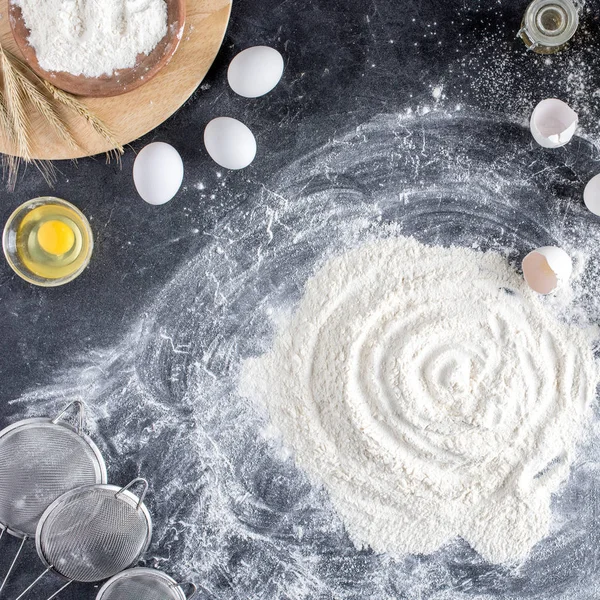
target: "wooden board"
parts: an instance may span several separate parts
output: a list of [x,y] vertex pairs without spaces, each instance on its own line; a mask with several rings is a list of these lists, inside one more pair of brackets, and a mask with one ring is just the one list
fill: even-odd
[[[225,33],[231,10],[231,0],[188,0],[186,24],[181,45],[168,65],[153,79],[138,89],[120,96],[109,98],[89,98],[81,99],[111,127],[122,144],[129,143],[155,128],[177,110],[189,97],[201,82],[217,54]],[[85,121],[67,111],[61,112],[68,120],[71,131],[81,146],[81,150],[75,150],[60,140],[35,111],[30,111],[33,158],[53,160],[78,158],[101,153],[111,149],[105,141],[91,130]],[[8,0],[0,0],[2,18],[0,22],[0,41],[7,48],[20,56],[12,35],[7,17],[8,13]],[[0,136],[0,153],[15,154],[14,148]]]

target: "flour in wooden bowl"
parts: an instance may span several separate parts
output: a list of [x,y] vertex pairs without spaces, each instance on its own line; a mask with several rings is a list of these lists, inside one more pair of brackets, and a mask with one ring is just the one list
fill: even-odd
[[498,563],[522,559],[549,530],[551,495],[568,475],[573,448],[598,381],[598,369],[591,349],[592,332],[555,320],[501,255],[458,248],[428,247],[406,237],[372,242],[328,261],[307,284],[298,309],[277,334],[270,352],[244,362],[239,390],[246,396],[266,404],[272,420],[309,474],[324,483],[355,544],[398,555],[431,552],[458,535],[488,560]]
[[103,75],[112,75],[116,70],[134,67],[139,54],[149,54],[167,33],[167,6],[165,0],[11,0],[16,6],[20,7],[25,24],[31,33],[27,41],[35,50],[39,65],[46,71],[55,71],[90,77],[99,77]]

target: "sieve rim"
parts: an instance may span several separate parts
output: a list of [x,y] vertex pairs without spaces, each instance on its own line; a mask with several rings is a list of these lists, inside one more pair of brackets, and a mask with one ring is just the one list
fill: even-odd
[[114,576],[103,584],[98,593],[95,600],[103,600],[114,584],[119,580],[135,577],[138,575],[145,575],[160,579],[166,583],[168,583],[178,597],[177,600],[187,600],[188,598],[179,584],[172,577],[161,571],[145,567],[136,567],[125,570]]
[[144,542],[143,546],[138,555],[128,568],[134,565],[147,550],[151,541],[153,529],[152,520],[149,512],[145,504],[140,502],[139,498],[128,490],[124,490],[123,487],[110,484],[94,484],[79,487],[67,492],[55,500],[46,510],[42,515],[38,523],[35,539],[37,553],[43,564],[48,568],[65,579],[69,580],[71,579],[65,576],[53,565],[46,558],[41,541],[45,524],[54,511],[58,509],[73,497],[84,494],[86,492],[95,489],[100,489],[114,492],[117,499],[125,502],[135,509],[141,511],[144,517],[147,528],[146,538]]
[[[104,459],[99,449],[91,438],[86,434],[67,422],[62,420],[58,421],[54,419],[46,417],[36,417],[18,421],[0,430],[0,446],[6,436],[20,430],[52,428],[65,428],[80,437],[87,445],[92,452],[94,459],[93,464],[96,474],[97,485],[106,484],[107,480],[107,471]],[[10,535],[19,539],[24,539],[30,537],[22,531],[12,528],[7,524],[0,522],[0,530],[4,530]]]

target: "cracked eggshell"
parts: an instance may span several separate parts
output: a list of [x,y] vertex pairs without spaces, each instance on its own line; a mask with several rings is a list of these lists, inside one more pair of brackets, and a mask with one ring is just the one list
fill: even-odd
[[572,271],[572,261],[569,255],[563,249],[553,246],[548,246],[539,248],[531,252],[523,259],[522,266],[523,274],[526,282],[531,289],[540,294],[547,294],[551,293],[567,282],[571,275]]
[[585,188],[583,194],[585,206],[594,214],[600,216],[600,174],[590,179]]
[[578,123],[578,115],[567,104],[560,100],[552,98],[543,100],[534,108],[530,120],[530,129],[533,137],[538,144],[546,148],[555,148],[560,147],[568,143],[574,134]]

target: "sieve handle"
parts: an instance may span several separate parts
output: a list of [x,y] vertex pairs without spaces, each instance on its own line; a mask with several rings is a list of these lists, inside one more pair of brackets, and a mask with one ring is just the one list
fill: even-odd
[[[0,586],[0,595],[1,595],[18,561],[25,544],[29,538],[26,535],[22,540],[18,550],[12,561],[12,562]],[[5,531],[4,529],[0,535],[0,539]]]
[[20,600],[25,596],[27,595],[29,591],[35,587],[40,580],[44,577],[51,571],[53,567],[48,567],[45,571],[32,582],[15,600]]
[[77,425],[76,427],[77,433],[81,435],[83,431],[85,423],[85,403],[79,400],[77,400],[72,402],[64,408],[60,414],[51,422],[56,425],[59,421],[63,420],[63,417],[74,409],[77,409]]
[[139,497],[139,501],[136,508],[139,510],[146,496],[148,491],[149,485],[147,480],[143,478],[136,478],[124,487],[118,491],[114,496],[117,497],[134,486],[138,484],[142,486],[143,491]]
[[52,600],[55,598],[61,593],[69,586],[73,583],[73,580],[70,580],[57,591],[47,598],[47,600]]
[[195,597],[196,597],[198,590],[197,586],[193,583],[191,582],[186,583],[188,584],[183,584],[189,586],[190,590],[186,597],[186,600],[191,600]]

